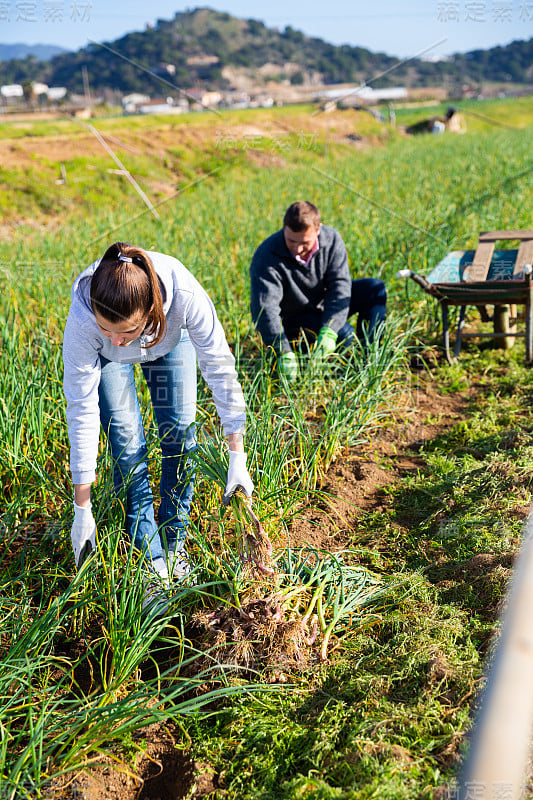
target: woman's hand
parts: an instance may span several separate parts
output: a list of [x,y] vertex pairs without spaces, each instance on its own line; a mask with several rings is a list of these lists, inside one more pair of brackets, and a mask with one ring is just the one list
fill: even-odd
[[254,485],[247,469],[246,465],[247,455],[244,450],[236,451],[230,449],[229,454],[229,464],[226,484],[222,500],[225,505],[228,505],[232,496],[237,489],[242,489],[246,496],[251,497],[254,489]]
[[76,568],[80,569],[85,560],[96,548],[96,524],[92,512],[92,508],[90,502],[84,506],[79,506],[74,501],[74,519],[71,531],[71,539],[75,560]]

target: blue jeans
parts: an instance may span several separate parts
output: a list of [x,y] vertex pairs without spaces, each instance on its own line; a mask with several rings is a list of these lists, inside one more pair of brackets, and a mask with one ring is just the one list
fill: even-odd
[[364,345],[365,341],[365,329],[368,341],[372,342],[377,329],[386,317],[386,306],[387,294],[384,282],[375,278],[363,278],[352,281],[352,286],[350,306],[348,317],[358,314],[355,334],[351,324],[347,322],[338,333],[338,343],[345,347],[351,345],[355,335]]
[[[381,280],[374,278],[363,278],[352,281],[351,299],[348,317],[358,313],[356,332],[350,323],[346,322],[338,333],[337,344],[346,347],[352,344],[355,335],[363,344],[365,340],[364,330],[366,326],[367,339],[371,342],[378,325],[385,320],[387,295],[385,284]],[[306,334],[311,334],[311,341],[317,335],[322,325],[323,314],[319,311],[312,311],[293,316],[289,319],[283,319],[283,328],[290,341],[297,339],[301,331]]]
[[189,519],[189,512],[194,486],[194,467],[187,455],[196,448],[195,418],[196,414],[197,380],[195,351],[189,338],[185,333],[173,351],[158,359],[141,365],[150,394],[158,429],[162,454],[160,491],[161,501],[158,512],[158,525],[155,519],[153,501],[148,472],[148,449],[137,395],[133,365],[113,362],[101,357],[101,376],[99,388],[100,420],[111,447],[115,492],[126,489],[126,531],[137,547],[152,559],[165,556],[165,549],[185,540]]

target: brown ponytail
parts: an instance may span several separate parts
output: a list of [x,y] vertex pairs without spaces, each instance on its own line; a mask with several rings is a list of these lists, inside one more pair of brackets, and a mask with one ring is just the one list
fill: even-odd
[[[151,260],[147,253],[140,248],[121,242],[117,242],[110,246],[102,258],[91,279],[90,296],[92,310],[111,323],[121,322],[139,314],[147,317],[147,333],[155,336],[147,348],[153,347],[164,338],[166,331],[166,320],[163,308],[163,300],[158,278]],[[121,260],[121,256],[132,261]]]

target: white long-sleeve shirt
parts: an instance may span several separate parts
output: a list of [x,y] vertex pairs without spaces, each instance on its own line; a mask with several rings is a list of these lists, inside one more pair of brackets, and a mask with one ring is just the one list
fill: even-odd
[[98,389],[100,378],[100,355],[111,361],[128,364],[150,362],[170,352],[179,342],[183,331],[187,331],[195,350],[200,370],[211,391],[225,434],[243,433],[245,424],[245,403],[235,368],[235,362],[213,304],[206,292],[195,278],[180,261],[173,257],[147,250],[159,278],[167,327],[164,339],[150,349],[145,346],[154,337],[142,335],[125,347],[116,346],[99,330],[90,302],[90,280],[100,261],[95,262],[81,273],[74,282],[71,294],[71,305],[64,332],[63,347],[64,377],[63,385],[67,404],[67,419],[70,443],[70,467],[74,484],[92,483],[95,479],[100,427]]

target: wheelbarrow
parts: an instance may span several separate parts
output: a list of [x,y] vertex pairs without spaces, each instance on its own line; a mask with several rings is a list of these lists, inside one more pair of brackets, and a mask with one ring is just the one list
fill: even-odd
[[[409,270],[402,270],[397,273],[397,277],[411,278],[429,294],[438,299],[442,310],[443,344],[447,360],[451,364],[460,354],[462,339],[469,337],[492,337],[498,345],[507,349],[514,343],[515,338],[525,338],[525,355],[528,362],[533,361],[533,230],[514,230],[510,231],[492,231],[480,233],[476,250],[454,251],[447,254],[426,277]],[[473,305],[479,309],[482,323],[492,322],[493,332],[464,332],[466,308]],[[453,356],[450,351],[449,310],[450,305],[460,306]],[[519,240],[520,244],[517,250],[495,250],[496,241]],[[525,330],[518,333],[516,305],[525,306]],[[493,306],[493,314],[489,313],[487,306]]]

